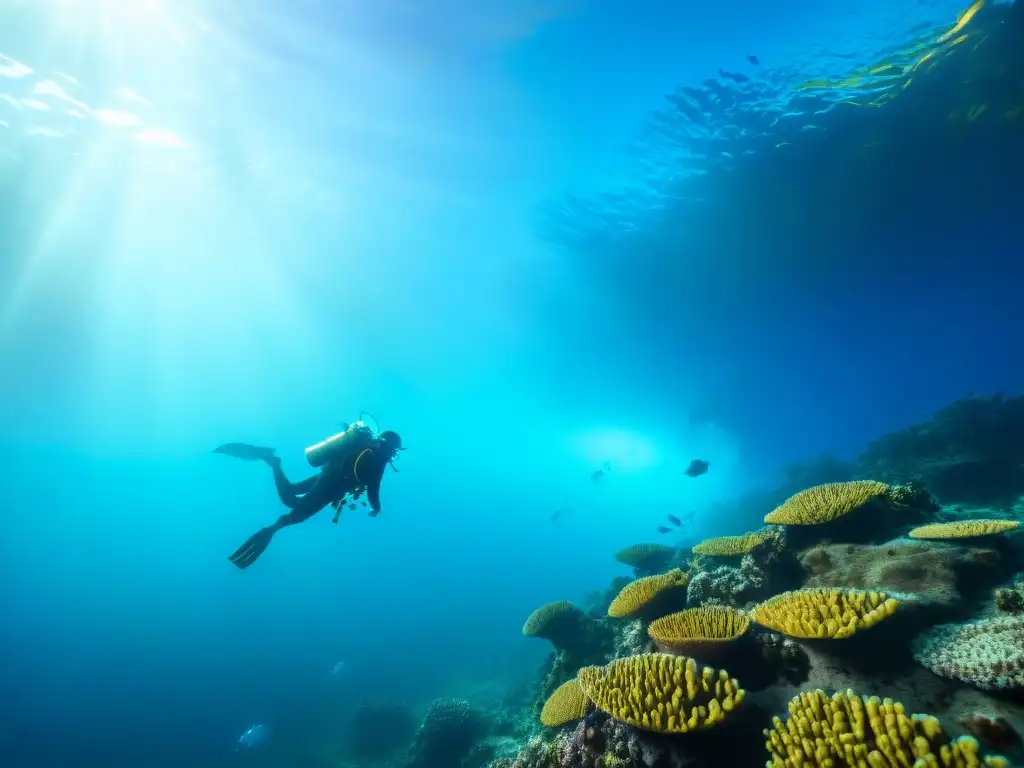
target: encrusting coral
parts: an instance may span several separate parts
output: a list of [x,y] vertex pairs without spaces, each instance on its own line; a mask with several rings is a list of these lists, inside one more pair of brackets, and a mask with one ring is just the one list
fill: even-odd
[[968,683],[984,690],[997,691],[1024,690],[1024,615],[1010,615],[978,620],[964,624],[949,624],[937,626],[919,635],[913,643],[914,658],[924,667],[943,677]]
[[751,622],[749,616],[733,607],[712,605],[683,610],[655,620],[648,627],[648,634],[661,650],[685,653],[695,656],[738,639],[745,634]]
[[765,730],[766,747],[771,756],[766,768],[795,768],[818,765],[822,768],[904,766],[908,768],[977,768],[1008,768],[1009,762],[998,756],[979,757],[978,741],[968,736],[951,740],[935,717],[921,715],[907,715],[902,704],[888,699],[858,696],[853,691],[839,692],[830,697],[820,690],[798,694],[789,704],[789,715],[785,721],[773,717],[773,728]]
[[685,597],[685,589],[689,581],[689,574],[676,568],[666,573],[640,578],[626,585],[612,601],[607,612],[611,618],[630,618],[636,616],[649,608],[654,600],[662,596],[669,590],[679,590],[681,597]]
[[908,534],[909,538],[920,539],[950,539],[988,536],[1018,529],[1020,525],[1019,521],[1000,519],[972,519],[924,525],[914,528]]
[[790,497],[766,516],[763,521],[767,524],[788,525],[818,525],[830,522],[849,513],[886,494],[889,489],[887,484],[875,481],[863,480],[819,485],[806,489]]
[[898,539],[878,545],[840,544],[813,547],[800,553],[800,562],[807,575],[805,587],[846,587],[858,589],[874,589],[899,595],[922,605],[953,607],[963,598],[962,591],[990,588],[1000,576],[995,566],[1000,562],[999,554],[993,550],[972,549],[954,544]]
[[707,539],[700,542],[692,548],[692,552],[698,555],[721,557],[737,557],[748,553],[757,546],[765,542],[775,534],[771,532],[760,532],[756,533],[748,533],[736,536],[724,536]]
[[746,692],[723,670],[717,672],[710,667],[699,667],[693,659],[657,653],[651,653],[615,660],[604,666],[585,667],[579,671],[578,680],[585,694],[602,710],[617,720],[641,729],[661,733],[684,733],[717,725],[741,704]]
[[858,631],[870,628],[896,611],[900,602],[881,592],[839,589],[817,589],[811,588],[782,593],[754,607],[751,612],[751,618],[760,625],[792,637],[807,639],[846,639]]
[[584,717],[590,707],[590,702],[577,680],[573,679],[564,683],[556,689],[544,704],[540,716],[540,720],[543,725],[550,727],[560,726]]

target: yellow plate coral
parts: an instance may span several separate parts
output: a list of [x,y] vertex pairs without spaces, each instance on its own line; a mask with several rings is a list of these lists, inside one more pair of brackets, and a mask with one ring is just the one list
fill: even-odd
[[918,539],[943,539],[966,538],[993,535],[1017,529],[1021,526],[1018,521],[1001,519],[974,519],[951,522],[929,524],[915,528],[909,532],[908,537]]
[[867,629],[895,612],[900,603],[881,592],[841,589],[811,588],[782,593],[754,607],[750,613],[752,619],[763,626],[792,637],[807,639],[846,639],[859,630]]
[[685,587],[689,581],[689,575],[678,569],[674,569],[666,573],[636,579],[625,586],[613,600],[608,609],[608,616],[615,618],[629,618],[642,612],[655,598],[668,589]]
[[762,532],[758,533],[751,533],[735,536],[722,536],[703,540],[691,549],[694,554],[719,557],[741,556],[749,552],[755,547],[771,538],[773,534],[769,532]]
[[680,611],[655,620],[648,627],[648,634],[660,647],[682,652],[687,651],[699,656],[699,649],[713,647],[728,643],[744,635],[750,624],[750,618],[740,610],[727,606],[710,605]]
[[542,724],[549,727],[560,726],[582,718],[586,715],[591,703],[577,680],[573,679],[564,683],[556,689],[546,701],[541,711],[540,718]]
[[792,496],[767,515],[763,521],[768,524],[791,525],[816,525],[829,522],[847,514],[875,499],[884,495],[890,487],[884,483],[873,481],[852,481],[850,482],[832,483],[811,487]]
[[659,733],[684,733],[713,726],[719,723],[743,701],[746,692],[723,670],[717,672],[710,667],[699,668],[693,659],[656,653],[644,654],[616,660],[604,666],[583,667],[578,674],[579,683],[587,697],[612,717],[631,726]]
[[767,768],[810,768],[815,765],[841,768],[848,766],[905,766],[917,768],[945,767],[950,768],[1008,768],[1008,762],[999,756],[978,757],[978,741],[968,736],[951,741],[936,718],[922,715],[907,715],[902,704],[891,700],[857,696],[853,691],[839,692],[830,697],[820,690],[798,694],[789,704],[789,715],[785,721],[773,717],[773,728],[765,730],[766,747],[772,758],[766,763]]

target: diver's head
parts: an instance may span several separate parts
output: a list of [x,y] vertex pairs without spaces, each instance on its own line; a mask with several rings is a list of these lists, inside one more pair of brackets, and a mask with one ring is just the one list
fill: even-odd
[[394,457],[399,451],[403,450],[401,438],[395,431],[387,430],[380,433],[379,438],[384,445]]

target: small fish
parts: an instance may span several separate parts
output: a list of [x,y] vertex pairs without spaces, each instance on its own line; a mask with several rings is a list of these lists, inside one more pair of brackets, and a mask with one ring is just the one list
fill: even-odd
[[604,470],[597,470],[591,474],[590,478],[592,482],[598,482],[602,480],[605,476]]
[[348,504],[348,508],[351,510],[355,510],[357,508],[357,504],[354,502],[352,502]]
[[671,530],[671,529],[665,526],[658,526],[657,531],[661,534],[666,534],[672,531]]
[[741,84],[749,82],[750,78],[745,75],[738,73],[733,73],[720,69],[718,71],[720,77]]
[[694,478],[699,476],[707,472],[709,468],[709,461],[698,459],[693,459],[690,463],[684,473],[689,477]]
[[366,501],[362,501],[361,503],[364,508],[365,508],[368,506]]
[[269,731],[264,725],[258,724],[254,724],[247,729],[239,738],[236,750],[249,749],[256,747],[265,742],[269,736]]
[[552,522],[556,521],[569,511],[569,507],[564,507],[558,509],[554,511],[550,517],[550,519]]
[[678,527],[682,525],[682,521],[674,515],[668,513],[667,517],[668,521],[672,523],[674,526]]
[[756,66],[760,64],[758,57],[755,55],[749,55],[746,57],[748,62]]
[[605,460],[602,465],[602,467],[606,472],[610,472],[612,467],[611,468],[611,464],[610,460]]

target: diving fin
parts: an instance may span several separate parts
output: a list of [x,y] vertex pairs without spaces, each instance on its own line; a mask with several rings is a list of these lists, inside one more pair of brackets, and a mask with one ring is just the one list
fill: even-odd
[[243,443],[228,443],[217,447],[211,452],[249,461],[257,461],[259,460],[268,461],[274,458],[276,454],[273,448],[255,446]]
[[259,558],[268,547],[277,528],[272,525],[259,530],[254,534],[240,547],[230,557],[231,562],[241,569],[247,568]]

